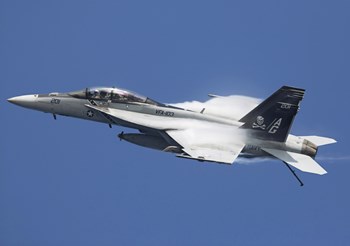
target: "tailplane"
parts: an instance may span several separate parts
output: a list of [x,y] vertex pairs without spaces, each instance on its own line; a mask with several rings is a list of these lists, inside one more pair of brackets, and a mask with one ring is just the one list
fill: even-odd
[[240,128],[246,129],[250,129],[256,138],[280,142],[285,142],[287,138],[295,116],[298,112],[300,103],[304,96],[305,90],[303,89],[295,88],[287,86],[283,86],[241,119],[240,122],[245,122]]
[[300,138],[305,139],[311,142],[317,146],[317,147],[330,144],[336,143],[337,141],[331,138],[324,137],[318,136],[300,136]]

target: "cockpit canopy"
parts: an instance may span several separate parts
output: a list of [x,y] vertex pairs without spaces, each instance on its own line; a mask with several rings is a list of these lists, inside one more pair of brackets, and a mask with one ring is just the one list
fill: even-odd
[[70,96],[83,99],[99,100],[120,103],[140,103],[156,105],[162,105],[162,104],[144,96],[142,96],[128,90],[118,88],[100,87],[94,87],[90,88],[87,88],[84,90],[73,92],[68,93]]

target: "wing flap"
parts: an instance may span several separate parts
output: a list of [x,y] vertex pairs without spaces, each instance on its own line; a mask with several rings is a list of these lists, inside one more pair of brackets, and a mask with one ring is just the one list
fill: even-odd
[[211,148],[205,148],[193,146],[191,147],[187,147],[183,148],[183,151],[190,155],[193,158],[200,160],[214,162],[229,164],[232,164],[234,161],[238,156],[240,152],[243,147],[240,149],[236,149],[239,151],[227,151],[219,150]]
[[327,171],[320,166],[315,160],[310,157],[306,155],[280,150],[266,148],[262,148],[263,150],[281,160],[285,162],[302,171],[317,174],[322,175],[327,173]]
[[206,132],[202,132],[199,137],[199,133],[195,134],[189,134],[184,130],[169,130],[165,132],[174,140],[183,147],[184,152],[190,156],[178,156],[181,157],[195,159],[203,161],[215,162],[228,164],[232,164],[241,152],[245,145],[244,143],[233,143],[229,144],[220,142],[218,139],[203,138],[206,140],[200,140],[205,133]]

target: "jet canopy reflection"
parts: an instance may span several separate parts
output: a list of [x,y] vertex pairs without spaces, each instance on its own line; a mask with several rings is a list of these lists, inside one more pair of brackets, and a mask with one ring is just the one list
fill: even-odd
[[68,93],[70,96],[83,99],[97,100],[108,101],[118,103],[141,103],[155,105],[164,105],[160,103],[153,100],[149,98],[128,90],[118,88],[100,87],[94,87],[90,88],[87,88],[83,90]]

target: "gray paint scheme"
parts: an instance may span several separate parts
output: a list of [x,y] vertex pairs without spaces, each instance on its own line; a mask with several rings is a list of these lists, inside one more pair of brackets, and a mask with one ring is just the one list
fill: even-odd
[[[121,139],[141,146],[176,153],[180,157],[226,164],[231,164],[238,155],[251,158],[263,156],[276,157],[287,163],[299,168],[298,158],[302,159],[306,156],[310,158],[305,161],[312,165],[319,165],[311,159],[316,156],[318,146],[335,142],[335,140],[321,137],[312,138],[316,143],[309,141],[305,138],[289,135],[289,130],[305,90],[284,86],[267,99],[254,110],[249,113],[239,121],[205,114],[204,108],[201,112],[196,112],[163,104],[129,91],[116,88],[101,87],[81,90],[76,92],[29,95],[14,97],[7,100],[12,103],[24,107],[53,114],[72,117],[104,123],[111,125],[119,125],[130,128],[138,129],[141,133],[122,133],[118,135]],[[208,139],[206,143],[196,146],[187,145],[185,130],[178,127],[185,121],[191,127],[195,127],[197,122],[205,122],[209,126],[213,125],[229,129],[239,129],[246,136],[243,143],[237,143],[236,147],[232,146],[216,145]],[[271,124],[275,129],[264,129],[264,118],[271,118]],[[307,172],[322,174],[326,173],[325,169],[320,170],[310,167]],[[285,134],[274,139],[277,134],[282,120]],[[295,157],[282,159],[285,155],[278,152],[279,150]],[[287,124],[284,119],[285,115],[291,121]],[[295,108],[293,115],[289,114],[291,108]],[[200,136],[206,136],[204,130]],[[206,149],[209,157],[205,157]],[[276,152],[270,150],[275,148]],[[284,104],[283,100],[287,100]]]

